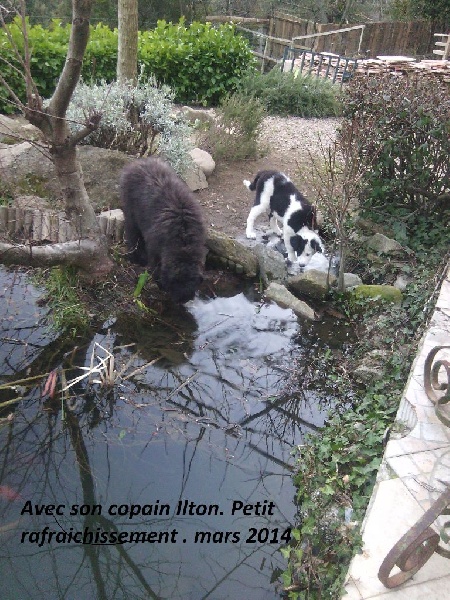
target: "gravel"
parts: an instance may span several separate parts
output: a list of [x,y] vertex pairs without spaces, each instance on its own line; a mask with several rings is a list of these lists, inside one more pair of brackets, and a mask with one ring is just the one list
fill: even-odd
[[295,151],[296,153],[307,154],[311,153],[316,155],[320,154],[320,146],[327,146],[335,140],[336,136],[336,130],[342,121],[338,118],[314,118],[284,117],[268,116],[264,120],[261,137],[262,144],[268,144],[271,150],[280,152]]

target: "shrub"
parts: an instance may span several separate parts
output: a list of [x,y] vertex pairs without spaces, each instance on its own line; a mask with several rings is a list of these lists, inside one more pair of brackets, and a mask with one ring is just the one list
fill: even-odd
[[174,91],[176,102],[191,102],[207,105],[217,105],[226,94],[234,91],[241,77],[253,62],[253,56],[247,42],[242,36],[236,35],[235,27],[228,23],[215,28],[209,23],[201,23],[195,22],[186,28],[183,19],[177,24],[160,21],[155,29],[140,34],[139,53],[139,60],[146,74],[153,74],[158,81],[168,84]]
[[[246,40],[237,34],[233,25],[226,24],[214,29],[211,24],[192,23],[188,28],[182,19],[177,25],[160,21],[154,30],[139,33],[139,61],[146,77],[154,75],[158,82],[169,85],[174,92],[174,99],[178,102],[191,102],[205,104],[217,104],[228,93],[234,91],[241,76],[253,63],[253,56]],[[62,26],[58,20],[53,20],[50,29],[44,29],[41,25],[28,26],[29,43],[32,52],[31,65],[32,75],[40,94],[45,98],[51,97],[64,65],[70,33],[70,25]],[[101,81],[111,82],[116,79],[118,37],[117,30],[111,30],[101,23],[90,29],[90,37],[83,61],[82,74],[84,81],[93,83]],[[0,60],[2,75],[23,103],[26,99],[25,86],[21,73],[22,69],[15,56],[6,32],[0,27]],[[23,52],[23,37],[20,20],[16,19],[8,27],[17,48]],[[18,109],[10,102],[6,88],[0,85],[0,112],[12,113]]]
[[118,150],[141,156],[157,153],[164,156],[176,171],[180,174],[184,172],[190,160],[189,154],[190,146],[189,140],[190,128],[181,114],[177,115],[173,113],[173,94],[167,86],[158,87],[154,79],[150,79],[145,82],[141,81],[135,86],[115,83],[109,84],[104,83],[90,86],[82,82],[77,86],[67,112],[67,117],[74,131],[81,130],[95,113],[100,113],[102,117],[98,128],[85,138],[82,143]]
[[[39,25],[31,27],[27,21],[29,44],[31,51],[31,71],[39,93],[44,97],[50,96],[54,89],[65,62],[70,31],[69,26],[61,27],[58,21],[54,20],[48,30]],[[5,30],[0,27],[0,60],[2,76],[21,101],[25,101],[26,97],[25,82],[22,74],[22,67],[18,61]],[[13,22],[9,24],[8,28],[14,44],[23,54],[24,42],[20,18],[15,18]],[[4,87],[0,85],[0,111],[8,114],[17,112],[17,107],[12,103],[7,91]]]
[[[367,208],[381,207],[385,210],[398,212],[401,207],[407,212],[417,211],[427,213],[438,207],[443,209],[443,202],[449,200],[450,178],[448,159],[450,152],[450,95],[445,85],[420,73],[405,77],[396,77],[384,75],[358,79],[349,84],[346,96],[344,128],[353,123],[358,124],[359,138],[357,146],[363,169],[365,164],[364,185],[361,195],[361,204]],[[366,162],[365,157],[372,157]]]
[[237,93],[228,96],[223,100],[217,111],[217,117],[215,125],[207,131],[205,144],[211,152],[215,158],[220,158],[226,160],[239,160],[258,157],[259,151],[258,141],[263,120],[266,114],[263,104],[256,98],[250,98]]
[[249,71],[241,80],[239,87],[241,93],[261,99],[269,114],[285,116],[314,117],[321,117],[336,116],[340,113],[339,88],[329,80],[308,75],[302,75],[297,72],[284,73],[278,68],[274,68],[269,72],[264,74],[254,71]]

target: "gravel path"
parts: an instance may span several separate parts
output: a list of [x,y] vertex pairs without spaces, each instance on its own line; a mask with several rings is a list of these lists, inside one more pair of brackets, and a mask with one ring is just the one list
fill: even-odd
[[264,119],[261,141],[268,144],[272,152],[279,152],[294,151],[303,154],[314,153],[315,148],[319,151],[320,141],[325,145],[335,140],[336,136],[336,130],[342,121],[337,118],[311,118],[307,119],[298,117],[283,117],[269,116]]

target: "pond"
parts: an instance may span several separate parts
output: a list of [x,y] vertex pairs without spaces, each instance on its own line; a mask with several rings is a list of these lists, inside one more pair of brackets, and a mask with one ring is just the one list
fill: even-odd
[[[307,433],[319,429],[333,401],[326,389],[304,392],[300,379],[311,375],[313,356],[337,340],[334,327],[316,328],[299,321],[291,311],[261,302],[250,284],[198,297],[185,307],[169,308],[156,321],[119,314],[74,349],[74,342],[59,340],[47,325],[47,311],[39,302],[42,292],[31,284],[24,273],[0,269],[1,347],[1,383],[40,377],[17,384],[14,390],[0,390],[0,403],[13,400],[0,411],[0,596],[2,600],[51,599],[75,600],[136,598],[185,599],[272,599],[281,597],[275,579],[286,566],[279,549],[287,543],[296,513],[292,481],[293,451]],[[53,399],[44,388],[45,374],[59,368],[58,387]],[[104,365],[88,377],[86,368]],[[61,371],[68,389],[62,395]],[[108,376],[115,384],[106,387]]]

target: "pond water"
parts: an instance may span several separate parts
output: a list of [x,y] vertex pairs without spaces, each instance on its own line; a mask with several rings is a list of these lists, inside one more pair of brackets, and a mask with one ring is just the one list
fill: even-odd
[[[158,598],[165,599],[272,599],[281,597],[275,580],[285,565],[279,549],[287,542],[296,514],[292,481],[293,450],[308,431],[316,431],[322,424],[332,401],[326,392],[303,392],[300,378],[308,373],[314,353],[322,350],[317,338],[329,335],[299,322],[291,311],[259,302],[251,286],[221,292],[217,298],[198,297],[185,308],[168,308],[157,322],[119,314],[76,348],[59,341],[46,325],[47,311],[38,305],[41,292],[31,285],[24,274],[0,269],[1,352],[1,382],[23,380],[63,366],[68,389],[62,402],[60,378],[54,399],[42,394],[46,377],[18,384],[15,390],[0,390],[0,404],[23,396],[22,400],[4,406],[0,413],[0,596],[1,600]],[[114,356],[115,384],[109,388],[88,379],[81,367],[100,364],[108,356]],[[104,370],[90,377],[99,382],[107,375]]]

